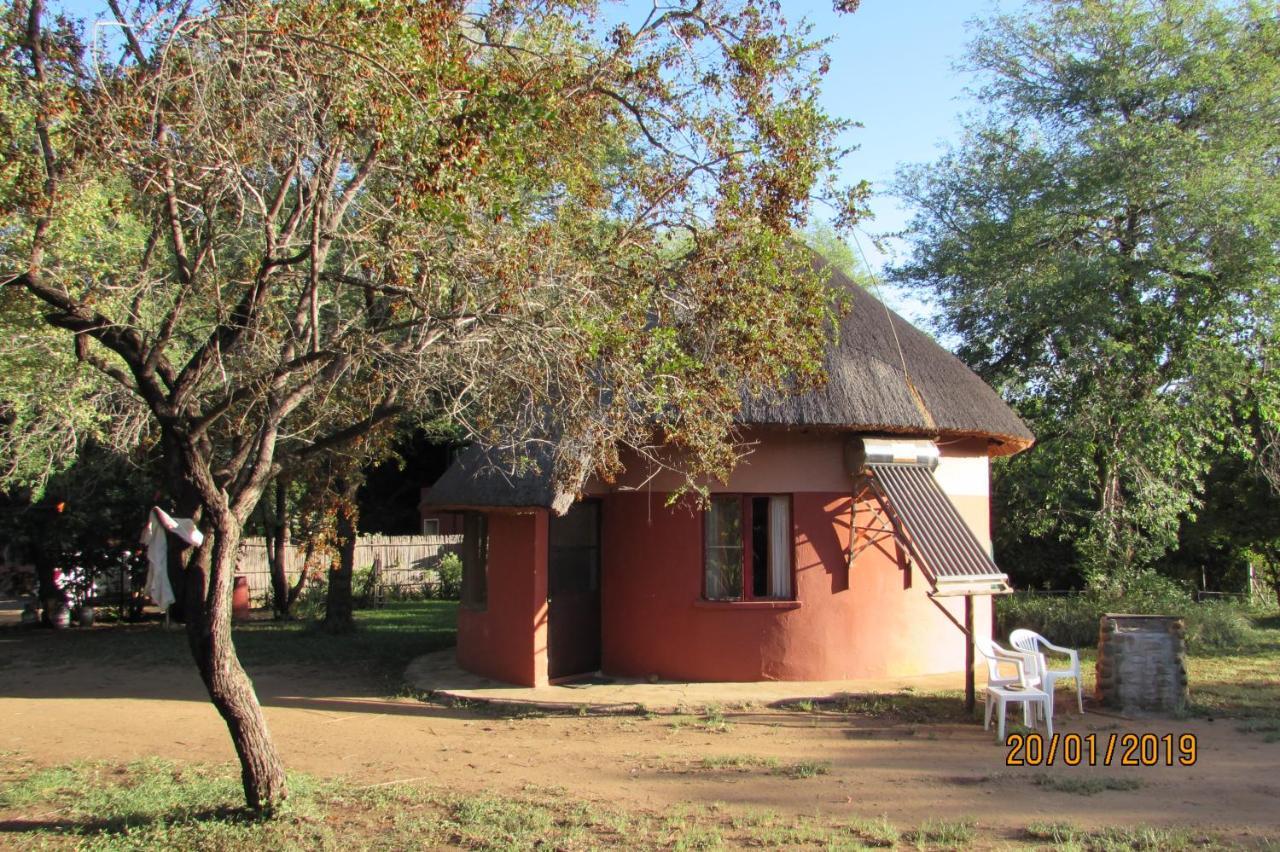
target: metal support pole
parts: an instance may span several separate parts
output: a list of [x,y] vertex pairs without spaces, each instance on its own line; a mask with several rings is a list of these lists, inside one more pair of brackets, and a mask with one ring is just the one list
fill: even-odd
[[964,595],[965,604],[964,611],[966,648],[965,659],[965,691],[966,711],[971,714],[974,712],[976,704],[975,685],[975,665],[973,595]]

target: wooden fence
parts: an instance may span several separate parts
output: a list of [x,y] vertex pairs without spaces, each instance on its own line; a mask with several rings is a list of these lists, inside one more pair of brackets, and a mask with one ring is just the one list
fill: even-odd
[[[438,576],[434,569],[444,554],[461,552],[462,535],[402,536],[363,535],[358,538],[355,553],[355,570],[367,568],[379,560],[381,567],[381,582],[384,586],[416,591],[437,586]],[[256,602],[270,598],[270,570],[265,543],[262,538],[245,538],[241,545],[236,574],[248,577],[251,597]],[[295,580],[305,555],[305,546],[291,543],[288,555],[288,574],[291,583]]]

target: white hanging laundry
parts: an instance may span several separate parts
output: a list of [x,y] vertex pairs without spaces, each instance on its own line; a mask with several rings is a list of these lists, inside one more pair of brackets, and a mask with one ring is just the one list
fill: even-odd
[[150,513],[140,541],[147,546],[149,567],[145,591],[161,610],[166,610],[176,599],[168,578],[167,565],[167,545],[166,532],[172,532],[193,546],[200,546],[204,540],[204,536],[191,519],[175,519],[156,506]]

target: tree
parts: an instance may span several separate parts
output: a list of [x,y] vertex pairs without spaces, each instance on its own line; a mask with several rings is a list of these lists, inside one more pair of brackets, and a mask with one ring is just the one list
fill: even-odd
[[[139,527],[155,497],[147,474],[151,460],[143,456],[125,457],[90,440],[81,448],[73,463],[46,479],[41,497],[29,491],[0,514],[0,539],[13,546],[15,557],[34,563],[46,625],[52,621],[54,611],[72,602],[70,591],[87,597],[91,581],[103,582],[124,572],[135,581],[145,563],[138,539]],[[55,572],[61,572],[61,582],[55,582]]]
[[265,492],[258,508],[258,513],[263,533],[264,546],[270,574],[272,610],[276,619],[285,620],[292,618],[293,607],[301,593],[308,578],[308,572],[298,565],[296,581],[290,586],[288,574],[290,568],[289,551],[292,538],[292,517],[290,496],[291,482],[278,477],[272,487]]
[[1178,547],[1160,561],[1161,572],[1212,591],[1239,593],[1248,589],[1250,568],[1274,590],[1279,576],[1276,569],[1280,564],[1280,534],[1274,520],[1280,513],[1280,497],[1246,460],[1237,455],[1217,458],[1205,480],[1201,506],[1194,517],[1184,518],[1180,529]]
[[990,110],[968,121],[961,140],[935,163],[903,169],[897,186],[916,208],[910,259],[893,273],[937,298],[943,327],[961,337],[960,356],[1009,397],[1040,437],[1037,447],[997,468],[997,498],[1005,520],[998,547],[1021,547],[1011,565],[1066,546],[1071,563],[1086,573],[1147,566],[1176,541],[1180,518],[1194,510],[1203,477],[1223,448],[1248,442],[1233,416],[1247,390],[1258,338],[1276,315],[1280,229],[1280,100],[1280,24],[1270,3],[1219,4],[1205,0],[1075,0],[1037,3],[1031,15],[998,17],[984,24],[969,53],[969,64],[986,81],[979,93]]
[[842,235],[827,223],[816,223],[808,228],[803,235],[804,242],[825,260],[861,287],[875,287],[875,281],[870,277],[865,264]]
[[832,318],[832,299],[789,234],[803,224],[812,197],[826,194],[848,221],[861,197],[829,182],[841,125],[818,109],[821,47],[782,24],[777,4],[748,0],[733,9],[718,0],[654,7],[638,24],[604,27],[590,2],[323,2],[316,0],[110,3],[116,26],[90,29],[34,0],[5,7],[0,43],[5,165],[0,203],[0,266],[4,291],[58,330],[83,369],[137,402],[161,451],[167,490],[181,513],[195,518],[208,538],[186,565],[187,634],[203,679],[235,742],[248,806],[269,811],[286,796],[284,771],[230,634],[231,579],[238,542],[268,483],[332,449],[355,446],[399,416],[441,417],[509,452],[515,465],[552,439],[561,510],[590,473],[611,474],[624,447],[652,455],[662,445],[683,450],[690,476],[723,473],[739,453],[732,428],[741,393],[818,382]]

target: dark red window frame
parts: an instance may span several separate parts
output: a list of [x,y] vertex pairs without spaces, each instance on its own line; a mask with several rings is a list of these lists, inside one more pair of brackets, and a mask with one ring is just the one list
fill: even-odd
[[[794,495],[790,493],[772,492],[734,492],[730,493],[715,493],[709,496],[711,500],[733,498],[738,499],[742,539],[741,576],[741,596],[732,598],[712,598],[708,596],[707,586],[708,550],[707,532],[709,507],[702,511],[701,540],[701,589],[702,599],[707,602],[728,604],[756,601],[797,601],[797,588],[795,568],[795,530]],[[787,499],[788,513],[789,545],[787,549],[790,595],[785,597],[753,594],[752,583],[752,499],[757,498],[769,498],[782,497]],[[766,538],[766,552],[770,544]]]

